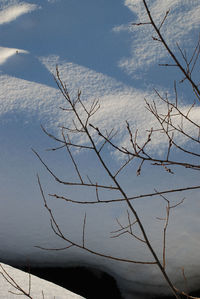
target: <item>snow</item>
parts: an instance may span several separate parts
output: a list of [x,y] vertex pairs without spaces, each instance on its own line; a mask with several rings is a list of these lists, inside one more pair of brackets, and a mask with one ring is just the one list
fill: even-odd
[[14,55],[18,54],[19,53],[28,53],[28,52],[23,50],[11,48],[0,47],[0,64],[1,64],[5,63],[7,59]]
[[22,2],[16,5],[11,5],[7,7],[3,7],[5,8],[0,11],[0,25],[7,23],[9,23],[15,20],[19,17],[36,9],[37,7],[37,5],[26,3],[22,3]]
[[[168,61],[167,53],[158,46],[151,38],[152,32],[148,26],[135,28],[129,24],[145,19],[141,1],[130,0],[122,1],[75,0],[39,1],[1,0],[0,5],[0,136],[1,143],[0,152],[1,171],[0,176],[1,193],[0,202],[0,261],[14,265],[25,265],[28,259],[33,265],[68,266],[75,263],[90,264],[107,271],[115,277],[126,299],[135,292],[161,293],[170,293],[157,268],[153,266],[125,264],[95,257],[77,249],[71,248],[67,251],[41,251],[35,245],[51,248],[67,245],[53,235],[49,223],[49,216],[44,208],[35,175],[39,173],[45,194],[58,192],[80,199],[93,200],[95,194],[86,190],[66,189],[57,185],[47,174],[30,149],[35,148],[56,173],[66,179],[73,180],[75,176],[70,160],[63,151],[55,154],[44,150],[55,145],[41,130],[40,123],[52,133],[59,134],[58,125],[70,123],[71,118],[58,108],[65,105],[64,100],[57,88],[52,75],[57,65],[72,97],[76,97],[77,91],[81,89],[83,102],[89,104],[95,99],[99,99],[101,108],[93,118],[93,123],[103,129],[113,127],[119,132],[116,140],[123,146],[129,142],[129,137],[126,133],[125,119],[129,121],[134,132],[139,127],[139,140],[144,142],[146,130],[155,125],[155,121],[144,107],[144,98],[157,100],[153,91],[154,87],[173,98],[173,79],[180,80],[180,74],[175,70],[159,69],[156,64]],[[55,216],[65,233],[78,242],[82,241],[82,226],[84,216],[87,209],[86,238],[88,247],[108,254],[141,260],[152,259],[147,249],[138,242],[125,236],[115,239],[110,239],[110,231],[117,229],[116,216],[122,223],[126,224],[126,206],[119,204],[113,206],[78,206],[50,199],[50,204]],[[180,269],[184,266],[190,290],[199,288],[200,253],[198,249],[200,245],[199,235],[199,192],[188,192],[184,203],[174,211],[170,221],[167,242],[168,271],[177,286],[184,284]],[[185,1],[155,0],[150,2],[150,7],[157,21],[161,19],[167,9],[171,8],[169,19],[163,29],[172,48],[176,39],[190,51],[198,36],[200,6],[195,0]],[[159,190],[199,183],[197,174],[191,172],[189,176],[187,170],[176,169],[176,178],[150,166],[145,168],[141,176],[137,177],[134,169],[130,168],[121,180],[129,195],[152,192],[155,188]],[[157,251],[158,255],[162,256],[162,225],[155,217],[164,217],[165,206],[161,199],[156,198],[150,201],[146,199],[134,202],[136,208]],[[75,156],[80,162],[85,178],[87,174],[97,181],[107,182],[107,178],[94,159],[85,153],[80,153]],[[153,138],[152,149],[155,153],[161,153],[166,143],[163,138]],[[105,151],[106,158],[113,168],[121,161],[117,153]],[[191,103],[188,91],[180,93],[180,101],[186,112]],[[196,122],[199,118],[199,107],[195,107],[191,113]],[[177,202],[183,197],[179,194],[170,198],[173,202]],[[109,198],[110,194],[102,192],[101,197]],[[186,123],[189,133],[192,128]],[[163,109],[163,105],[158,103],[159,109]],[[84,137],[79,142],[85,142]],[[8,268],[11,272],[16,270]]]
[[[60,299],[64,298],[69,299],[80,299],[84,297],[78,295],[63,288],[32,275],[29,276],[29,274],[17,269],[5,264],[1,263],[0,272],[0,297],[10,299],[20,297],[16,294],[23,294],[8,282],[11,282],[13,285],[13,279],[18,286],[28,293],[30,288],[30,295],[33,298],[46,298],[51,299],[55,298]],[[1,274],[3,272],[4,276]],[[5,276],[7,279],[6,281]]]
[[[189,49],[188,41],[191,41],[194,37],[198,38],[198,34],[200,22],[199,18],[200,8],[198,1],[186,2],[183,4],[181,0],[177,1],[165,0],[167,1],[150,1],[149,7],[155,21],[159,24],[161,19],[165,16],[166,11],[170,8],[170,13],[162,29],[165,34],[165,39],[173,50],[175,50],[176,42],[180,43],[183,47],[187,47]],[[126,30],[132,33],[131,55],[128,57],[123,57],[118,65],[132,76],[142,76],[144,71],[146,71],[151,65],[160,63],[162,61],[166,61],[166,50],[159,45],[159,43],[153,43],[149,37],[153,35],[153,30],[151,26],[147,25],[141,29],[133,26],[127,26]],[[127,0],[126,4],[137,17],[134,23],[147,21],[147,17],[144,13],[142,1],[137,1]],[[118,32],[121,32],[119,27]],[[125,30],[122,27],[121,30]]]

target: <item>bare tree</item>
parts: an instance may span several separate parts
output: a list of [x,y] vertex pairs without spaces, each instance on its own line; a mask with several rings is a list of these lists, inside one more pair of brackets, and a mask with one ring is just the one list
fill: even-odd
[[[81,98],[81,93],[79,90],[76,98],[72,99],[65,84],[60,76],[58,67],[57,66],[55,78],[56,83],[66,102],[66,107],[61,107],[63,112],[72,116],[72,120],[71,127],[61,126],[61,137],[55,136],[42,127],[43,130],[49,137],[58,142],[58,146],[50,150],[55,151],[65,148],[73,164],[77,177],[77,181],[65,181],[60,179],[35,150],[33,151],[51,176],[60,184],[68,186],[84,187],[94,189],[96,195],[94,201],[83,201],[67,197],[57,194],[49,194],[49,196],[75,204],[86,205],[114,204],[118,202],[125,202],[127,205],[127,225],[123,225],[117,220],[120,229],[113,231],[113,237],[119,237],[125,233],[136,239],[147,247],[152,256],[152,260],[137,260],[124,258],[106,254],[90,248],[86,243],[85,236],[86,222],[87,218],[86,213],[83,220],[82,235],[82,240],[79,242],[75,242],[62,231],[52,211],[49,206],[38,175],[38,181],[43,200],[50,217],[51,228],[58,237],[66,241],[66,247],[62,248],[49,248],[37,247],[47,250],[64,250],[73,247],[77,247],[92,254],[121,262],[151,265],[156,264],[176,299],[184,296],[188,298],[195,298],[176,288],[167,273],[166,268],[166,238],[170,215],[170,211],[183,203],[183,199],[177,203],[172,205],[166,196],[170,194],[191,190],[200,189],[200,185],[190,186],[182,186],[181,188],[161,190],[162,191],[155,190],[151,193],[128,196],[120,181],[119,174],[129,165],[135,160],[140,161],[139,166],[136,170],[137,175],[140,175],[145,163],[161,167],[170,174],[173,174],[176,167],[182,167],[188,169],[188,171],[196,171],[200,170],[199,159],[200,155],[197,151],[187,149],[187,143],[189,142],[195,145],[200,143],[200,126],[192,117],[191,112],[196,104],[192,102],[190,108],[186,111],[180,107],[176,81],[174,84],[174,101],[169,100],[168,95],[163,96],[157,89],[154,94],[166,105],[166,111],[160,111],[155,101],[151,102],[145,100],[147,110],[153,115],[157,121],[157,127],[148,129],[146,140],[141,144],[138,141],[138,131],[133,132],[129,123],[126,120],[126,127],[130,142],[126,148],[115,143],[115,131],[103,131],[92,123],[92,117],[101,108],[98,99],[88,106]],[[169,14],[168,10],[158,26],[154,21],[147,2],[143,0],[144,8],[148,19],[144,22],[131,24],[134,26],[153,26],[156,35],[153,36],[153,40],[160,43],[161,47],[165,48],[173,62],[169,64],[161,64],[167,67],[175,67],[179,69],[183,76],[182,82],[188,82],[195,97],[198,103],[200,100],[199,82],[194,82],[193,75],[196,69],[200,53],[200,38],[198,41],[190,58],[182,48],[177,44],[181,59],[173,53],[166,41],[162,32],[163,25]],[[166,203],[166,217],[157,219],[164,221],[162,247],[162,259],[157,255],[155,249],[152,245],[140,216],[134,207],[134,199],[144,198],[158,196]],[[112,184],[105,184],[98,182],[94,182],[88,176],[86,180],[77,162],[74,153],[77,149],[95,153],[100,165],[103,167],[105,173],[110,179]],[[115,150],[123,156],[125,161],[117,170],[111,169],[107,164],[103,153],[103,149],[106,145]],[[149,146],[150,145],[154,134],[162,134],[168,139],[168,145],[162,157],[156,155]],[[117,191],[120,196],[114,199],[106,200],[100,198],[99,193],[102,190],[110,190],[112,193]],[[81,143],[74,141],[73,135],[85,136],[85,143]],[[173,151],[184,153],[183,160],[174,158]],[[133,228],[135,226],[139,227],[139,235],[135,234]],[[188,132],[184,123],[187,123],[193,128]],[[186,141],[183,143],[179,143],[180,135]],[[184,271],[183,276],[186,282]]]
[[[11,276],[2,265],[1,263],[0,266],[0,273],[3,277],[8,283],[11,287],[12,286],[15,291],[10,291],[8,292],[16,296],[26,296],[28,298],[33,299],[32,295],[31,294],[31,276],[29,272],[28,277],[28,291],[25,290],[24,287],[20,286],[18,282],[17,284],[16,278]],[[44,299],[44,294],[43,297]],[[43,295],[43,292],[42,293]]]

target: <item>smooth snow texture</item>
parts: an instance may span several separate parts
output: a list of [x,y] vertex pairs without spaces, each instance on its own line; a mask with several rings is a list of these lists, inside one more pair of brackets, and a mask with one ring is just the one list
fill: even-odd
[[[1,53],[0,78],[0,163],[1,167],[0,176],[1,193],[0,200],[0,259],[4,262],[26,265],[28,259],[33,265],[67,266],[78,263],[85,265],[90,264],[109,272],[115,277],[126,299],[131,298],[138,292],[161,293],[169,294],[169,290],[157,267],[120,263],[95,257],[77,249],[71,248],[67,251],[40,251],[35,245],[51,248],[63,247],[67,244],[55,237],[50,227],[48,212],[44,209],[35,174],[39,173],[45,194],[54,193],[62,194],[80,200],[95,200],[95,190],[67,188],[55,184],[34,155],[30,148],[37,150],[48,165],[60,177],[70,181],[77,180],[73,166],[65,151],[50,152],[44,149],[58,146],[44,134],[40,128],[41,124],[52,133],[60,134],[59,125],[71,125],[72,116],[58,109],[67,105],[57,88],[52,75],[58,65],[61,77],[68,87],[71,97],[76,98],[78,90],[82,90],[82,100],[89,106],[94,99],[99,99],[101,108],[91,120],[101,129],[118,129],[118,136],[115,140],[121,145],[128,145],[130,137],[127,133],[125,120],[128,120],[134,133],[139,128],[138,139],[142,144],[146,137],[146,130],[156,126],[155,121],[144,107],[144,96],[148,101],[155,100],[161,112],[164,108],[152,91],[155,86],[163,95],[167,92],[169,97],[174,99],[173,82],[182,78],[177,70],[158,69],[157,63],[168,59],[167,53],[151,38],[152,32],[149,27],[132,28],[131,22],[144,21],[146,17],[140,1],[90,0],[29,1],[29,3],[12,0],[0,1],[4,21],[0,27],[0,49]],[[64,233],[78,243],[82,243],[82,228],[85,212],[87,212],[86,231],[86,242],[89,248],[120,257],[151,261],[152,257],[144,245],[124,235],[116,239],[111,239],[111,231],[119,229],[115,218],[127,226],[126,206],[122,204],[101,206],[81,206],[69,204],[50,198],[49,203]],[[173,211],[168,230],[167,245],[167,259],[168,271],[177,287],[184,287],[184,281],[180,269],[184,266],[190,290],[199,287],[200,250],[199,227],[199,192],[188,192],[184,203]],[[148,2],[157,21],[161,20],[167,9],[172,8],[163,30],[172,48],[176,37],[189,52],[196,43],[196,34],[199,23],[199,5],[197,1],[174,1],[158,0]],[[166,189],[200,184],[197,174],[184,169],[177,169],[175,177],[161,169],[145,164],[141,176],[136,177],[136,170],[139,165],[135,163],[119,180],[130,196]],[[140,215],[153,245],[161,258],[162,252],[163,225],[156,217],[165,217],[165,203],[161,198],[149,199],[134,201],[134,206]],[[108,183],[109,179],[90,154],[80,151],[74,156],[78,159],[85,181],[88,176],[94,181]],[[115,170],[121,163],[118,155],[105,148],[103,153],[108,164]],[[179,96],[183,109],[188,110],[193,101],[187,88]],[[152,144],[153,153],[163,153],[165,139],[154,137]],[[195,121],[199,121],[199,106],[190,111]],[[109,192],[101,192],[100,198],[120,197]],[[183,198],[181,194],[169,198],[175,204]],[[186,122],[183,126],[191,133],[191,126]],[[75,140],[83,143],[85,139],[76,137]]]
[[28,3],[20,2],[22,3],[20,3],[16,5],[9,6],[5,8],[0,11],[0,25],[11,22],[15,20],[22,15],[30,12],[36,9],[37,9],[37,5]]
[[[172,1],[173,0],[159,1],[154,0],[152,1],[148,1],[149,8],[156,23],[156,24],[160,24],[166,13],[170,9],[169,14],[163,26],[162,31],[168,44],[175,50],[177,42],[180,46],[189,48],[192,44],[192,40],[195,35],[198,40],[198,32],[200,24],[200,7],[198,1],[194,0],[188,2],[180,0]],[[151,26],[149,24],[142,27],[132,26],[129,25],[125,28],[132,33],[132,40],[131,53],[130,57],[124,58],[119,62],[119,66],[126,71],[130,75],[134,77],[139,75],[142,76],[143,72],[147,70],[153,64],[165,61],[166,63],[166,50],[160,46],[159,42],[152,43],[151,38],[152,35],[156,36]],[[144,22],[148,22],[148,18],[144,12],[143,1],[127,0],[124,3],[135,13],[137,17],[134,21],[134,23]],[[125,30],[124,27],[119,27],[116,31]]]
[[27,53],[29,52],[20,49],[16,49],[10,48],[0,47],[0,64],[2,64],[6,62],[8,58],[9,58],[14,55],[21,53]]
[[[52,283],[48,282],[33,275],[30,275],[30,281],[29,278],[29,274],[5,264],[1,263],[3,270],[0,266],[0,297],[6,299],[11,299],[20,296],[16,294],[23,294],[18,290],[16,290],[13,286],[8,283],[10,282],[13,284],[12,278],[18,285],[18,286],[28,293],[29,291],[29,285],[30,287],[30,294],[33,298],[37,298],[37,299],[41,298],[52,299],[54,298],[59,299],[80,299],[84,297],[78,295],[59,286]],[[9,280],[7,282],[1,273]]]

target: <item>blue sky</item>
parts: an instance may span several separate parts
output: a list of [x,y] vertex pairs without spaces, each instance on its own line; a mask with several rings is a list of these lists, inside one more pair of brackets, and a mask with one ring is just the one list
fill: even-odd
[[[155,126],[156,122],[144,107],[144,98],[155,99],[153,86],[173,97],[173,81],[183,77],[174,69],[159,68],[158,63],[170,61],[165,50],[151,38],[153,33],[150,27],[132,27],[131,22],[145,21],[146,17],[140,0],[115,1],[77,0],[38,1],[2,0],[0,4],[0,81],[0,162],[1,166],[0,179],[1,190],[0,205],[0,258],[5,261],[26,263],[27,259],[37,264],[46,263],[62,264],[77,260],[104,267],[114,275],[128,298],[128,292],[142,291],[144,286],[148,284],[150,292],[167,291],[157,269],[140,266],[134,267],[124,264],[112,263],[75,251],[56,253],[42,252],[33,245],[50,246],[55,245],[55,238],[49,226],[48,216],[43,206],[35,174],[39,173],[46,192],[63,192],[76,198],[94,198],[94,193],[87,190],[70,190],[56,185],[33,154],[30,148],[34,147],[58,174],[70,180],[75,177],[70,161],[65,152],[55,153],[46,152],[45,149],[55,144],[41,131],[40,124],[44,125],[49,131],[59,135],[58,125],[70,123],[71,118],[62,113],[58,107],[63,104],[63,99],[56,87],[51,74],[58,63],[61,76],[66,83],[72,96],[76,95],[78,89],[82,89],[82,99],[90,104],[95,97],[100,100],[101,108],[93,119],[94,124],[104,129],[113,127],[120,131],[116,140],[120,145],[128,145],[129,139],[125,127],[125,120],[129,121],[134,131],[139,128],[139,141],[144,141],[146,129]],[[169,271],[174,273],[174,281],[181,284],[180,267],[184,266],[188,273],[188,279],[199,272],[198,231],[199,219],[197,211],[199,210],[198,192],[188,193],[186,202],[174,212],[169,229],[168,243]],[[140,259],[149,257],[148,251],[135,241],[126,238],[111,240],[109,233],[116,226],[115,217],[119,217],[120,221],[126,221],[126,206],[118,205],[114,207],[87,207],[88,222],[87,231],[89,244],[95,248],[110,250],[118,256],[123,253],[127,256]],[[151,0],[149,4],[154,17],[158,22],[164,16],[167,9],[172,8],[163,30],[169,44],[174,50],[176,41],[190,53],[198,38],[200,7],[196,1]],[[151,192],[156,188],[164,189],[198,183],[197,174],[177,168],[175,177],[151,166],[146,166],[140,177],[136,177],[136,169],[133,164],[120,179],[122,184],[130,195]],[[162,226],[155,218],[163,215],[164,203],[157,199],[134,202],[139,211],[154,245],[161,255]],[[83,206],[66,205],[62,202],[51,201],[52,206],[63,227],[78,241],[81,235],[80,229],[85,210]],[[97,180],[106,181],[106,176],[98,166],[94,158],[85,153],[76,156],[83,170],[84,175],[89,174]],[[179,86],[182,109],[187,109],[192,97],[187,85]],[[104,156],[114,169],[121,161],[119,155],[107,149]],[[155,153],[161,153],[167,142],[163,138],[154,137],[151,150]],[[195,107],[192,116],[195,121],[199,121],[199,107]],[[183,196],[169,197],[173,202],[177,202]],[[199,282],[191,280],[191,288],[198,286]],[[164,287],[158,290],[156,286],[157,281]],[[158,102],[158,107],[163,110],[163,105]],[[57,246],[63,243],[56,239]],[[186,245],[185,239],[190,240]],[[101,194],[106,197],[111,195]]]

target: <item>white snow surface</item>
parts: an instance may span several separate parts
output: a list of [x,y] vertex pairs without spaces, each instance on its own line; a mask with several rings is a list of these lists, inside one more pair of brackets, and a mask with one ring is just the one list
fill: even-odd
[[23,295],[23,293],[15,288],[16,284],[24,291],[28,293],[30,287],[30,295],[34,298],[43,298],[54,299],[52,298],[61,299],[80,299],[84,297],[78,295],[59,286],[52,283],[48,282],[33,275],[30,275],[18,269],[12,267],[6,264],[1,263],[2,268],[0,270],[0,297],[10,299],[14,298],[18,298],[20,296],[17,294]]
[[[93,124],[103,130],[114,128],[119,131],[115,141],[122,146],[129,144],[125,121],[128,120],[134,133],[138,128],[138,142],[144,142],[148,130],[156,125],[155,120],[144,107],[144,98],[150,101],[155,99],[161,112],[165,107],[158,100],[153,91],[154,86],[163,94],[168,92],[169,97],[174,98],[173,79],[183,79],[178,72],[158,68],[157,63],[168,61],[167,53],[152,38],[152,29],[147,26],[134,28],[131,23],[146,20],[141,0],[130,0],[122,1],[76,0],[38,1],[0,0],[0,163],[1,167],[0,176],[1,193],[0,198],[0,261],[25,265],[28,259],[33,265],[68,266],[78,263],[96,266],[111,273],[116,279],[126,299],[131,298],[135,292],[141,295],[145,292],[169,295],[169,291],[156,266],[120,263],[93,256],[72,247],[66,251],[41,251],[35,245],[51,248],[65,247],[66,243],[56,238],[50,227],[48,214],[43,205],[35,174],[39,173],[45,194],[58,193],[81,200],[94,200],[95,192],[84,189],[70,189],[56,184],[44,169],[31,150],[33,148],[38,151],[51,168],[60,176],[71,181],[76,178],[73,166],[65,152],[46,152],[45,149],[56,145],[40,130],[41,123],[49,132],[60,135],[59,125],[70,126],[72,118],[58,108],[66,103],[57,88],[51,73],[58,65],[60,74],[67,86],[71,96],[75,98],[78,90],[82,90],[82,100],[89,106],[94,99],[99,99],[101,108],[92,119]],[[116,216],[122,224],[127,225],[126,205],[118,204],[114,206],[79,206],[51,199],[49,203],[61,227],[70,238],[81,243],[83,219],[87,211],[86,240],[88,247],[104,253],[136,260],[152,261],[152,257],[146,247],[135,239],[131,239],[126,235],[112,239],[109,232],[119,229],[116,222]],[[200,266],[199,210],[200,206],[198,192],[187,192],[185,202],[173,211],[168,229],[167,242],[167,269],[177,287],[184,287],[184,282],[181,272],[183,266],[188,279],[188,289],[197,289],[200,284],[199,270]],[[170,14],[162,29],[170,45],[174,50],[176,40],[190,52],[197,40],[200,21],[200,6],[197,0],[153,0],[148,2],[153,15],[158,23],[170,7]],[[135,168],[129,168],[125,176],[120,177],[121,182],[129,195],[152,192],[156,189],[161,190],[199,183],[197,174],[183,169],[176,169],[176,177],[157,168],[145,166],[142,175],[137,177]],[[155,217],[165,217],[165,202],[158,198],[134,201],[134,206],[140,215],[157,254],[162,258],[163,225]],[[102,169],[98,167],[95,159],[86,153],[78,152],[76,158],[80,163],[85,180],[88,174],[92,180],[107,183],[108,179]],[[161,154],[167,143],[162,137],[155,135],[151,144],[151,151]],[[106,149],[105,157],[112,167],[116,168],[121,160],[121,156]],[[189,92],[179,93],[183,109],[188,110],[192,103]],[[190,112],[194,120],[199,123],[199,105]],[[169,198],[174,204],[183,198],[181,194]],[[193,129],[189,123],[184,123],[185,128],[189,133]],[[73,140],[84,144],[86,139],[77,137]],[[105,192],[99,196],[109,199],[111,195]],[[178,137],[179,144],[184,144],[184,140]]]
[[0,47],[0,64],[2,64],[6,62],[6,60],[10,58],[10,57],[19,53],[28,53],[28,52],[23,50],[11,48]]
[[[192,2],[178,0],[174,1],[170,0],[162,1],[153,0],[148,2],[149,8],[156,23],[160,24],[161,16],[164,17],[166,12],[170,9],[169,16],[163,26],[163,30],[165,33],[165,39],[172,49],[175,49],[176,43],[180,43],[184,46],[193,39],[194,30],[197,30],[197,35],[199,29],[200,21],[199,17],[200,11],[200,7],[198,1],[190,1]],[[119,65],[127,71],[131,76],[138,76],[138,71],[141,76],[143,75],[139,71],[144,72],[151,65],[159,62],[166,58],[166,50],[160,47],[158,43],[152,43],[149,37],[154,34],[151,26],[148,25],[142,28],[134,28],[133,26],[119,27],[116,28],[117,31],[124,30],[128,30],[133,33],[132,37],[133,39],[130,57],[121,59]],[[149,21],[145,13],[144,15],[143,1],[137,0],[139,1],[126,0],[125,3],[137,17],[134,23],[145,22]]]
[[[23,2],[22,2],[15,5],[9,5],[8,7],[4,7],[0,12],[0,25],[7,23],[9,23],[15,20],[22,15],[32,11],[36,9],[37,7],[37,5],[27,3]],[[10,3],[12,3],[11,1]]]

